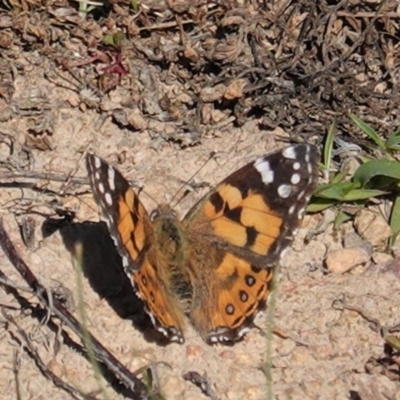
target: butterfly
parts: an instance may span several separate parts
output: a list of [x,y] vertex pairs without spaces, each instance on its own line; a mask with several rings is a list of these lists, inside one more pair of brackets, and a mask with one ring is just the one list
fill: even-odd
[[184,343],[184,326],[188,320],[208,344],[239,341],[249,330],[255,316],[265,304],[271,288],[275,267],[284,251],[291,242],[303,216],[305,208],[316,184],[318,153],[314,146],[306,144],[296,144],[259,158],[236,171],[216,186],[187,213],[183,220],[179,220],[175,211],[168,205],[161,205],[149,215],[130,185],[120,172],[95,155],[87,154],[86,164],[94,198],[104,214],[110,233],[123,260],[124,268],[153,323],[154,327],[171,341]]

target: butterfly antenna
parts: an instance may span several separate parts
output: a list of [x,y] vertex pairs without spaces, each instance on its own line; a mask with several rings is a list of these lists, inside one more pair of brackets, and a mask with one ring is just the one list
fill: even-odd
[[[200,172],[211,159],[215,157],[216,153],[217,152],[212,151],[207,159],[192,175],[189,179],[190,180],[185,181],[179,188],[169,202],[169,204],[172,208],[171,203],[175,200],[177,196],[194,177]],[[185,194],[176,202],[177,203],[173,206],[176,207],[185,196]]]
[[155,198],[148,193],[148,192],[144,190],[144,186],[140,186],[136,191],[137,196],[139,197],[141,193],[146,196],[156,204],[156,208],[157,206],[158,208],[159,204]]

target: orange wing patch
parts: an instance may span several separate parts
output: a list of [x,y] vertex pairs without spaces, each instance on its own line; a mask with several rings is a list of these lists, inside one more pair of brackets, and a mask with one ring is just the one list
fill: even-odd
[[193,324],[196,328],[208,342],[226,341],[237,340],[247,332],[249,323],[267,299],[271,288],[273,275],[272,270],[257,267],[245,260],[230,253],[226,253],[218,267],[214,271],[209,280],[214,283],[206,297],[199,302],[199,306],[191,316]]
[[244,198],[239,189],[229,184],[222,184],[210,197],[204,206],[203,211],[205,217],[210,221],[215,235],[224,239],[229,243],[238,247],[246,248],[257,254],[264,256],[268,254],[270,248],[279,236],[283,220],[271,210],[260,193],[252,192],[248,193]]
[[253,266],[248,262],[234,255],[227,253],[215,272],[220,282],[219,286],[221,290],[218,297],[218,312],[215,313],[212,323],[213,327],[227,326],[234,330],[242,325],[247,317],[254,315],[261,303],[267,299],[269,292],[269,288],[273,275],[271,270]]
[[117,231],[126,250],[133,261],[137,260],[141,251],[143,250],[146,242],[145,220],[146,212],[144,208],[140,202],[136,201],[136,195],[131,188],[124,195],[119,198],[117,203],[118,211]]
[[173,341],[183,342],[182,327],[183,329],[183,316],[176,301],[168,295],[168,291],[163,282],[157,277],[156,270],[146,257],[141,267],[140,271],[134,273],[131,277],[136,286],[138,295],[145,303],[146,311],[150,316],[155,328],[167,336]]

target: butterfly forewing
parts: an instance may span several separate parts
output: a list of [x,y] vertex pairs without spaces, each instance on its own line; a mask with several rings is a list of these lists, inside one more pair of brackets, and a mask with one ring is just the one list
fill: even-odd
[[124,266],[132,270],[137,270],[140,268],[141,256],[147,244],[147,239],[151,233],[151,226],[149,216],[133,190],[128,183],[119,172],[99,158],[91,154],[88,154],[86,161],[90,182],[94,195],[96,201],[101,208],[106,220],[110,233],[118,248],[119,252],[123,258]]
[[89,154],[86,160],[88,173],[95,200],[100,206],[105,217],[111,235],[123,260],[125,270],[137,291],[138,296],[144,301],[146,311],[150,316],[155,328],[166,336],[170,341],[184,342],[181,330],[182,322],[181,313],[176,308],[173,300],[164,289],[165,286],[156,272],[158,268],[162,266],[151,263],[148,256],[152,249],[151,242],[154,237],[150,219],[138,197],[129,184],[118,171],[96,156]]
[[226,244],[238,254],[249,257],[253,260],[258,259],[265,266],[274,263],[285,247],[289,244],[300,222],[310,196],[315,187],[317,175],[317,164],[318,154],[315,146],[299,144],[291,146],[277,152],[259,158],[253,162],[246,165],[225,179],[203,200],[198,203],[186,216],[187,221],[203,221],[212,225],[212,235],[220,239],[222,244]]

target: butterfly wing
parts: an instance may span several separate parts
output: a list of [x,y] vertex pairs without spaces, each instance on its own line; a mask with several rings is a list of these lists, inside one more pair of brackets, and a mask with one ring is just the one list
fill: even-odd
[[111,235],[123,260],[124,268],[137,292],[138,296],[144,301],[146,311],[150,316],[156,329],[163,333],[169,340],[183,342],[182,329],[182,317],[176,309],[173,299],[168,295],[163,283],[157,272],[163,266],[158,264],[158,258],[153,245],[155,239],[152,225],[149,216],[137,195],[122,175],[102,159],[91,154],[87,155],[86,164],[89,177],[94,196],[104,215]]
[[191,318],[193,323],[206,339],[212,342],[238,340],[248,329],[248,323],[256,313],[268,295],[273,274],[273,268],[284,251],[291,242],[300,222],[309,198],[316,184],[318,152],[314,146],[303,144],[291,146],[279,151],[260,158],[238,170],[223,181],[191,210],[184,220],[189,231],[193,227],[199,238],[213,248],[213,256],[209,258],[218,261],[215,266],[211,261],[202,267],[208,272],[203,275],[204,286],[210,288],[206,291],[199,291]]
[[193,325],[205,340],[210,343],[223,342],[231,342],[239,340],[249,329],[255,315],[266,301],[272,285],[273,272],[271,268],[263,268],[255,266],[245,259],[224,250],[218,249],[214,252],[220,260],[216,266],[206,262],[202,264],[204,268],[203,281],[203,287],[197,287],[193,297],[193,307],[189,316]]

